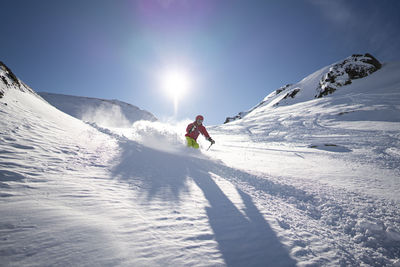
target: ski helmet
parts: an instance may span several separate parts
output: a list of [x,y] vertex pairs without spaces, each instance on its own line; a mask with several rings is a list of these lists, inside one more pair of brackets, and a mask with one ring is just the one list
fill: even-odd
[[201,115],[197,115],[199,116],[196,116],[196,121],[200,120],[203,121],[204,119],[205,118]]

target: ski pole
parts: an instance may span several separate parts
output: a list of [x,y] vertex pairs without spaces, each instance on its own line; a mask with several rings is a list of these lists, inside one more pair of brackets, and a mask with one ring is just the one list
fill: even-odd
[[206,151],[208,151],[213,144],[212,142],[209,147],[208,147]]

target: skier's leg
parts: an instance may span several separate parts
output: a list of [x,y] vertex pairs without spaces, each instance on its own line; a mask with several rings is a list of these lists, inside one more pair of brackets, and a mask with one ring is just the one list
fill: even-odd
[[193,138],[189,137],[186,137],[187,141],[187,145],[188,147],[192,147],[196,149],[200,148],[199,147],[199,145]]
[[188,147],[191,147],[192,145],[192,140],[191,142],[192,138],[186,136],[187,144]]
[[196,149],[199,149],[199,144],[195,141],[197,140],[192,139],[193,141],[192,147]]

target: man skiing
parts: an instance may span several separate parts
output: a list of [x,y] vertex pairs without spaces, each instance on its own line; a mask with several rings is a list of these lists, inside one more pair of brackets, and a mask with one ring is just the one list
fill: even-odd
[[190,147],[197,149],[199,148],[199,144],[196,141],[200,133],[205,136],[206,139],[212,143],[210,144],[214,144],[215,142],[209,135],[205,127],[202,125],[204,118],[202,115],[198,115],[193,123],[190,123],[187,127],[186,132],[187,146]]

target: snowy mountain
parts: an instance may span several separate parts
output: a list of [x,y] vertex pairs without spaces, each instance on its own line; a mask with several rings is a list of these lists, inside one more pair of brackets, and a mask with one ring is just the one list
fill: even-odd
[[0,98],[2,98],[7,90],[12,89],[14,89],[19,90],[23,92],[27,92],[33,94],[37,96],[35,92],[28,86],[17,78],[13,72],[2,62],[0,60]]
[[[185,148],[183,133],[188,122],[172,125],[156,121],[138,121],[126,128],[118,128],[85,123],[55,108],[24,84],[6,67],[0,68],[0,265],[9,266],[400,266],[400,63],[385,63],[379,70],[363,78],[351,80],[351,84],[339,87],[336,91],[320,98],[315,98],[320,80],[334,65],[329,66],[299,82],[296,87],[289,85],[279,93],[284,95],[298,87],[302,90],[292,98],[281,99],[271,96],[241,119],[220,126],[206,127],[216,143],[206,152],[209,143],[200,137],[201,151]],[[307,93],[307,83],[314,85],[312,91]],[[82,99],[74,103],[87,104]]]
[[74,96],[50,93],[40,92],[38,94],[51,104],[60,110],[78,119],[96,124],[105,127],[130,127],[135,122],[141,120],[156,121],[157,119],[149,112],[142,110],[135,106],[118,100],[109,100],[94,98]]
[[290,105],[311,100],[315,98],[320,98],[331,94],[338,90],[346,90],[346,85],[350,85],[354,80],[366,77],[371,74],[380,69],[382,65],[378,60],[368,53],[364,55],[355,54],[349,57],[344,60],[323,68],[310,75],[299,82],[295,84],[288,84],[276,90],[264,98],[264,100],[247,112],[241,112],[236,116],[226,118],[225,124],[226,123],[242,118],[248,114],[259,108],[266,107]]

